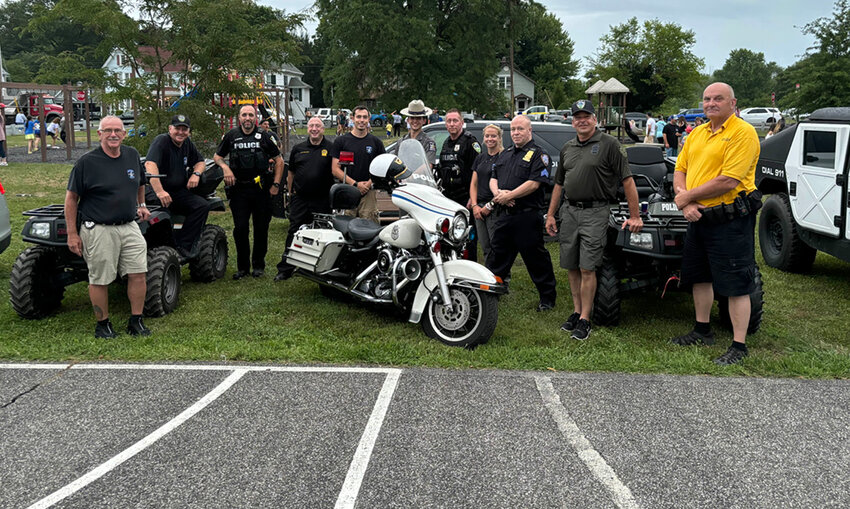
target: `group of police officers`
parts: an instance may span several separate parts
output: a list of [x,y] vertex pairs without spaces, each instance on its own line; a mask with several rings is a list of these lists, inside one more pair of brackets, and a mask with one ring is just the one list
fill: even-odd
[[[581,341],[590,335],[590,314],[596,289],[595,271],[601,263],[606,240],[608,205],[616,201],[618,187],[624,188],[631,215],[622,227],[636,233],[643,227],[635,185],[624,154],[617,140],[597,129],[594,107],[589,101],[576,101],[571,109],[577,136],[562,147],[555,188],[549,203],[544,203],[544,188],[555,170],[548,153],[534,142],[532,123],[524,115],[513,118],[510,125],[512,146],[502,151],[489,147],[483,152],[478,140],[465,129],[461,114],[456,108],[446,112],[445,123],[449,135],[437,157],[435,142],[421,129],[433,112],[417,99],[400,112],[408,118],[410,129],[403,139],[418,139],[432,162],[445,196],[472,209],[485,208],[491,219],[476,224],[488,231],[472,236],[469,257],[477,261],[477,236],[485,237],[486,266],[508,284],[516,256],[520,254],[539,293],[538,312],[555,308],[557,291],[552,262],[542,235],[544,228],[552,235],[560,232],[554,216],[560,205],[561,266],[567,270],[575,310],[560,328]],[[222,169],[233,215],[237,262],[236,279],[264,276],[272,198],[283,191],[289,194],[290,224],[285,245],[289,247],[298,228],[313,221],[313,214],[330,212],[329,191],[335,179],[359,188],[362,196],[359,207],[346,213],[378,222],[377,202],[369,173],[370,162],[385,150],[382,141],[369,133],[370,111],[363,105],[353,109],[354,129],[330,142],[324,136],[324,124],[315,116],[308,121],[308,139],[291,148],[287,178],[283,183],[284,165],[276,137],[258,125],[255,107],[247,104],[239,109],[239,125],[223,135],[213,159]],[[725,145],[709,150],[701,146],[687,147],[676,168],[677,202],[692,225],[686,256],[702,258],[685,264],[683,278],[693,281],[697,321],[693,332],[673,339],[677,345],[713,344],[704,302],[712,297],[711,282],[728,263],[729,249],[715,254],[713,243],[728,233],[725,225],[705,227],[699,223],[706,203],[719,203],[736,192],[751,193],[754,166],[752,132],[728,118],[734,107],[734,92],[726,84],[713,84],[705,91],[706,113],[711,120],[693,139],[720,144],[726,130],[746,140],[748,152],[734,160],[735,168],[729,171],[723,152]],[[205,167],[203,158],[191,142],[189,118],[176,114],[167,133],[157,137],[151,145],[144,168],[151,174],[164,174],[162,181],[151,179],[152,192],[162,205],[187,216],[183,229],[174,241],[182,257],[196,256],[199,237],[207,216],[207,202],[190,191],[197,186]],[[91,166],[107,166],[133,152],[129,147],[117,147],[124,130],[103,127],[114,119],[106,118],[102,124],[100,157],[82,157],[72,173],[66,206],[73,215],[78,201],[82,212],[91,211],[101,190],[82,187],[83,176],[92,174]],[[735,335],[732,348],[716,362],[723,364],[739,362],[747,353],[743,343],[748,315],[744,300],[752,286],[751,261],[718,284],[729,297]],[[102,285],[114,272],[140,271],[138,252],[134,254],[136,266],[127,264],[119,246],[113,270],[90,270],[90,285]],[[92,296],[98,321],[95,336],[115,337],[104,308],[103,293],[98,286]],[[144,175],[129,170],[130,182],[125,199],[138,200],[139,216],[144,216],[145,201],[133,186],[144,185]],[[753,257],[751,216],[741,228],[734,247]],[[86,246],[69,226],[69,246],[91,265],[97,248]],[[136,301],[128,332],[150,334],[141,322]],[[289,279],[295,269],[282,256],[274,281]],[[98,219],[98,226],[126,225],[130,221],[125,210],[120,220]],[[132,299],[140,292],[138,278],[131,278]],[[249,241],[249,223],[253,220],[253,254]]]

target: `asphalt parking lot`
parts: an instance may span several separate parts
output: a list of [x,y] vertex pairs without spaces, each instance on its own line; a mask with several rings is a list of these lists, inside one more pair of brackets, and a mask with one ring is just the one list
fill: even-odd
[[848,507],[850,497],[850,381],[822,381],[531,372],[230,365],[0,364],[0,507],[772,507]]

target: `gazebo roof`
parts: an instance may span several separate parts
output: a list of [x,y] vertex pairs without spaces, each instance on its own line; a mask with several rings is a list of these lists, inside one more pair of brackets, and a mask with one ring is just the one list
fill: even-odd
[[588,94],[594,94],[599,92],[601,88],[605,85],[605,81],[599,80],[586,90],[587,95]]
[[629,88],[624,85],[619,81],[616,78],[612,77],[599,88],[596,92],[608,94],[628,93],[630,92]]

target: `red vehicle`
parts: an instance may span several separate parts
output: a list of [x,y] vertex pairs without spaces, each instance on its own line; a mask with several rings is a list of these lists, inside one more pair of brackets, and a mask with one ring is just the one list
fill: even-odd
[[35,118],[39,117],[39,95],[44,106],[45,123],[50,123],[55,118],[61,118],[64,114],[63,107],[55,102],[54,98],[47,94],[22,94],[9,104],[8,103],[4,113],[6,117],[7,125],[14,124],[15,116],[19,109],[25,114]]

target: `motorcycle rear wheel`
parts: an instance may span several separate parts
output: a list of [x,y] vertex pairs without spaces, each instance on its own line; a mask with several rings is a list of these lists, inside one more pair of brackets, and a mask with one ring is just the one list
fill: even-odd
[[495,295],[470,288],[453,286],[449,290],[453,306],[451,310],[439,303],[435,303],[431,298],[427,303],[422,321],[423,329],[426,335],[443,343],[450,346],[473,347],[487,342],[494,331],[498,320],[498,300]]

